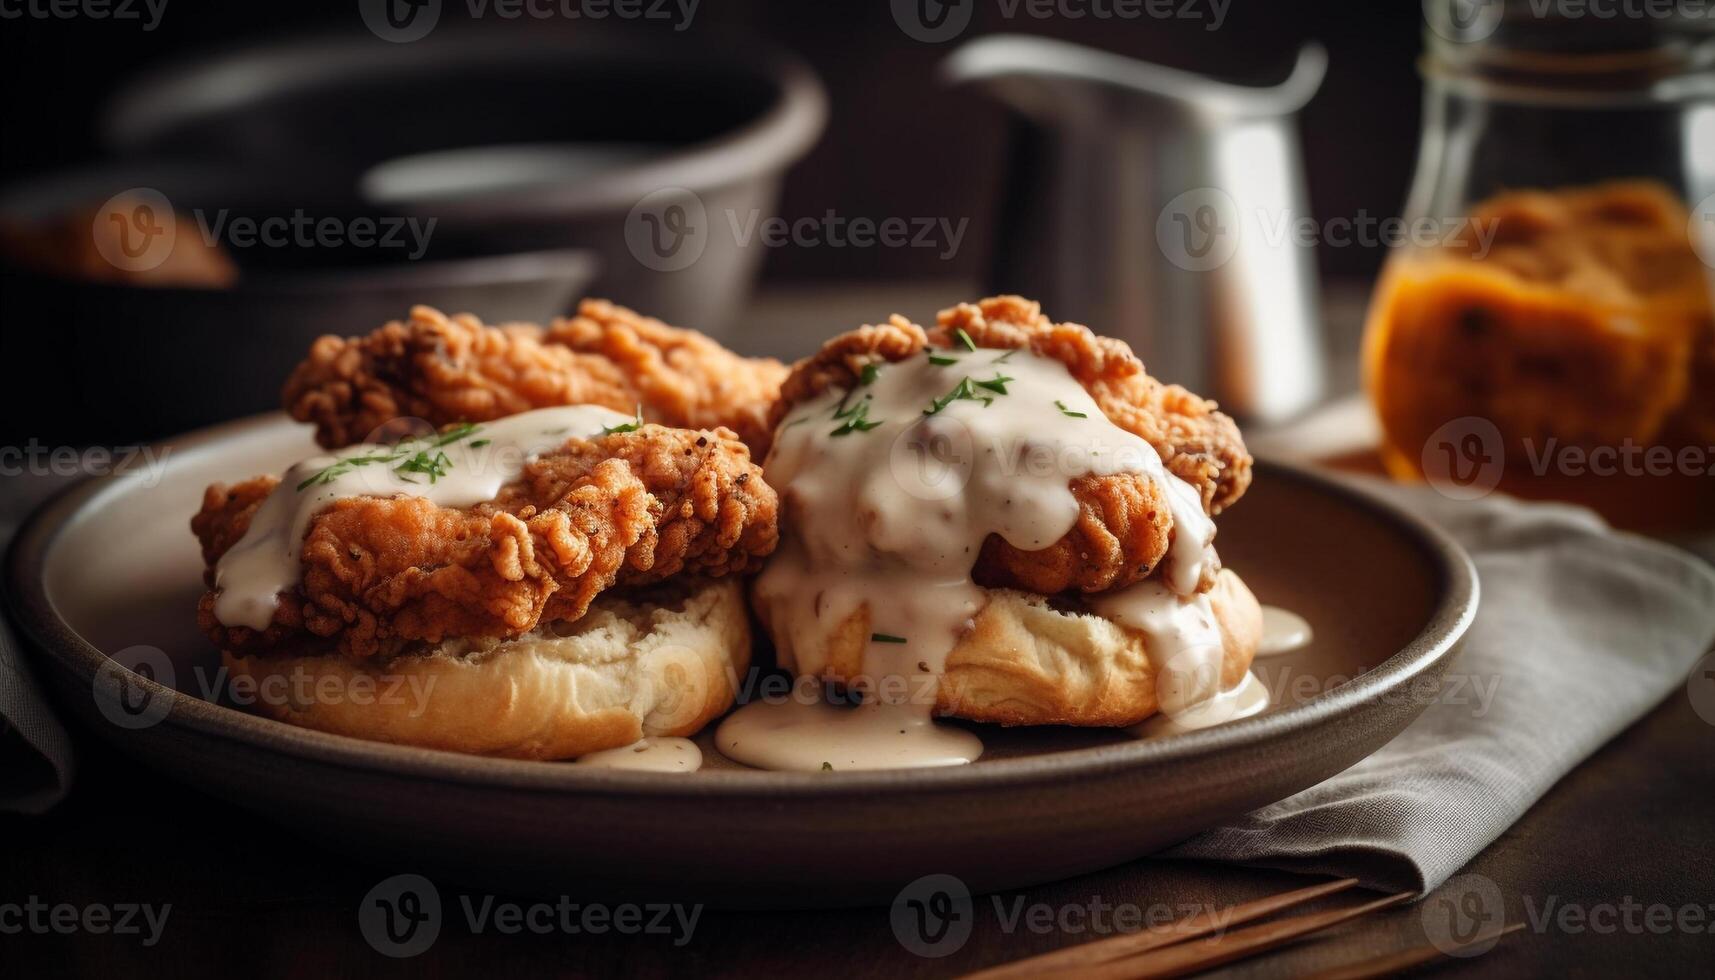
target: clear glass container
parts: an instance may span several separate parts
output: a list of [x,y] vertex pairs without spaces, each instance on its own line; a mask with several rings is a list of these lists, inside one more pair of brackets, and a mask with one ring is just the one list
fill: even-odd
[[[1675,524],[1709,509],[1715,447],[1715,35],[1690,30],[1683,21],[1539,17],[1540,5],[1445,0],[1443,7],[1475,13],[1462,19],[1430,15],[1421,72],[1426,85],[1420,152],[1406,210],[1408,241],[1392,252],[1371,301],[1364,345],[1365,386],[1383,428],[1385,463],[1397,477],[1424,478],[1453,496],[1476,496],[1494,489],[1590,502],[1631,525],[1638,494],[1662,494]],[[1691,447],[1711,457],[1699,464]]]

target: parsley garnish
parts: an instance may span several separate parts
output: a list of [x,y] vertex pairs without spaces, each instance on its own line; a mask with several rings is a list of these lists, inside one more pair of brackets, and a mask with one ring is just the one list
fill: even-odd
[[869,363],[864,366],[861,371],[859,381],[859,385],[869,385],[875,381],[879,373],[879,365],[875,363]]
[[1005,384],[1016,379],[1004,376],[997,372],[995,378],[987,380],[974,382],[975,385],[1002,395],[1007,394]]
[[872,633],[871,640],[874,642],[903,644],[907,642],[907,639],[903,637],[880,633]]
[[1018,352],[1018,348],[1010,349],[1000,356],[994,359],[992,363],[1004,363],[1011,357]]
[[608,427],[603,427],[602,435],[625,433],[637,431],[644,423],[641,413],[641,407],[640,402],[636,408],[634,417],[632,421]]
[[946,366],[958,363],[958,358],[949,356],[936,354],[933,349],[926,349],[928,352],[928,358],[931,363],[940,366]]
[[858,402],[844,413],[836,412],[836,418],[844,418],[842,425],[831,432],[831,436],[837,437],[849,434],[854,431],[868,431],[881,425],[881,421],[871,421],[866,417],[870,402],[865,400]]
[[486,439],[475,440],[470,444],[472,448],[480,448],[491,444],[492,440],[484,438]]
[[1083,419],[1088,417],[1086,413],[1078,412],[1068,409],[1062,401],[1056,400],[1054,403],[1063,415],[1070,417]]
[[466,438],[479,430],[481,426],[471,423],[463,423],[452,427],[436,436],[404,440],[392,447],[363,455],[342,458],[298,484],[296,490],[300,492],[314,485],[326,485],[360,467],[377,463],[388,464],[408,482],[418,482],[403,475],[409,473],[421,473],[429,476],[431,483],[445,475],[452,462],[446,453],[435,451]]
[[961,344],[968,350],[974,352],[978,349],[973,340],[963,328],[956,328],[955,333]]
[[848,406],[847,401],[852,394],[848,391],[836,405],[831,416],[836,419],[843,419],[862,411],[867,411],[867,402],[874,396],[867,394],[858,403]]
[[923,410],[924,416],[931,416],[937,414],[954,401],[963,399],[983,401],[985,407],[993,402],[992,396],[978,394],[975,389],[981,383],[975,384],[968,377],[961,380],[950,392],[933,402],[930,408]]

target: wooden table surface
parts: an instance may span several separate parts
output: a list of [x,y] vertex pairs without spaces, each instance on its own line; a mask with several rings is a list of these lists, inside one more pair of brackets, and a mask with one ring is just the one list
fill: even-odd
[[[358,926],[358,907],[372,886],[403,869],[374,865],[342,855],[306,827],[302,834],[144,771],[92,738],[78,733],[80,773],[69,799],[45,818],[0,815],[0,978],[72,975],[423,977],[486,975],[785,976],[946,976],[1090,940],[1104,908],[1170,909],[1189,904],[1227,905],[1297,886],[1305,879],[1273,871],[1151,859],[1018,893],[976,897],[970,938],[944,958],[920,958],[897,940],[887,908],[825,912],[703,913],[686,944],[664,935],[474,933],[452,912],[433,946],[415,959],[391,960],[373,949]],[[1700,718],[1684,688],[1570,774],[1465,870],[1494,883],[1510,920],[1527,926],[1484,955],[1424,968],[1424,975],[1711,976],[1715,971],[1715,719]],[[1424,943],[1426,903],[1384,912],[1224,972],[1235,977],[1296,975]],[[44,934],[7,928],[31,898],[50,904],[172,904],[158,944],[145,948],[137,936]],[[775,296],[754,322],[813,341],[829,326],[802,318],[799,298]],[[0,483],[0,503],[19,504],[45,488]],[[444,907],[453,908],[463,893],[455,882],[437,882]],[[1034,929],[1042,916],[1064,925]]]

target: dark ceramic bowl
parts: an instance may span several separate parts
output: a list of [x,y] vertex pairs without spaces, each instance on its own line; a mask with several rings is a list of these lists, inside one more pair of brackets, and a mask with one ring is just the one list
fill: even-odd
[[[599,261],[587,250],[554,250],[491,256],[456,255],[446,248],[412,259],[413,242],[403,233],[389,246],[222,248],[239,268],[237,281],[224,288],[146,286],[72,279],[0,261],[0,356],[10,370],[0,390],[0,444],[112,444],[154,439],[228,418],[277,408],[285,375],[322,333],[357,335],[404,316],[414,304],[477,314],[485,319],[542,321],[567,311],[594,281]],[[92,167],[13,185],[0,194],[0,221],[16,228],[94,208],[121,191],[148,187],[171,203],[179,237],[204,234],[197,225],[221,220],[289,217],[296,209],[321,219],[388,221],[402,216],[352,205],[316,188],[314,177],[273,169],[158,161]]]
[[[1112,731],[973,727],[988,745],[984,759],[962,768],[876,772],[774,773],[718,765],[693,774],[644,773],[481,758],[361,741],[294,728],[203,699],[219,657],[193,625],[201,565],[187,524],[206,482],[269,470],[312,449],[307,430],[276,415],[233,424],[170,442],[165,469],[94,480],[53,501],[25,526],[9,554],[6,592],[17,623],[40,648],[39,667],[63,709],[163,776],[163,793],[178,779],[226,797],[292,829],[308,847],[337,847],[388,872],[420,872],[490,889],[771,907],[885,904],[903,884],[928,873],[951,872],[979,891],[1020,887],[1111,866],[1166,847],[1214,824],[1307,788],[1357,762],[1395,736],[1422,711],[1475,613],[1478,588],[1470,561],[1447,537],[1406,513],[1310,472],[1264,463],[1246,499],[1221,519],[1221,554],[1264,601],[1294,609],[1312,622],[1318,638],[1308,647],[1268,662],[1271,669],[1328,683],[1280,685],[1286,698],[1264,715],[1181,736],[1144,742]],[[153,680],[127,673],[108,654],[151,666]],[[281,835],[281,864],[289,868],[292,836]],[[721,762],[704,732],[704,757]]]
[[169,154],[289,170],[348,192],[362,204],[437,221],[437,238],[464,253],[487,254],[588,247],[603,259],[594,292],[674,322],[718,334],[744,298],[764,253],[760,243],[741,244],[725,215],[762,220],[772,215],[782,173],[819,137],[826,113],[822,87],[807,67],[781,51],[748,40],[654,34],[647,40],[531,23],[529,31],[441,29],[413,43],[387,44],[368,36],[303,40],[243,50],[157,72],[128,85],[105,117],[106,142],[123,154]]

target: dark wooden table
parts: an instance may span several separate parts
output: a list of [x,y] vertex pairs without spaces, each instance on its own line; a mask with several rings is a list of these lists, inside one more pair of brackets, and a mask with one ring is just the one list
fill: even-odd
[[[920,958],[896,940],[888,909],[753,913],[704,912],[682,947],[666,935],[472,933],[460,911],[458,882],[436,881],[446,915],[439,937],[422,955],[396,961],[374,950],[359,927],[358,907],[372,886],[405,868],[374,865],[339,853],[325,843],[156,776],[79,732],[80,774],[71,796],[46,818],[0,816],[0,976],[505,976],[514,975],[947,976],[1092,939],[1091,909],[1104,926],[1119,906],[1160,914],[1189,904],[1224,906],[1303,884],[1292,874],[1203,863],[1148,860],[1019,893],[976,897],[970,939],[944,959]],[[1493,882],[1509,919],[1527,927],[1480,957],[1424,968],[1449,976],[1712,976],[1715,965],[1715,725],[1699,716],[1683,689],[1573,772],[1465,870]],[[1226,972],[1244,976],[1296,975],[1425,942],[1424,904],[1367,918]],[[8,906],[33,899],[52,905],[172,904],[160,940],[148,948],[135,936],[8,932]],[[756,320],[780,332],[751,342],[780,349],[788,331],[816,334],[832,325],[806,318],[813,307],[825,315],[826,296],[779,298]],[[44,488],[0,487],[0,497],[37,496]],[[1065,926],[1032,928],[1044,916]]]
[[[137,936],[0,933],[0,976],[542,976],[945,976],[1089,940],[1094,933],[1005,927],[1017,904],[1050,906],[1054,918],[1080,930],[1091,903],[1166,908],[1188,903],[1225,905],[1293,887],[1300,879],[1288,874],[1199,863],[1149,860],[1020,893],[975,898],[973,931],[962,949],[942,959],[919,958],[896,941],[887,908],[830,912],[703,913],[689,943],[677,948],[668,936],[472,934],[456,910],[457,883],[436,882],[447,914],[435,945],[414,959],[390,960],[370,947],[359,928],[357,908],[371,886],[402,869],[357,862],[263,818],[154,776],[90,738],[81,738],[81,775],[68,801],[46,818],[0,817],[0,905],[35,898],[50,904],[172,903],[159,943],[146,949]],[[1466,870],[1492,879],[1504,898],[1508,921],[1525,921],[1527,928],[1479,957],[1429,969],[1478,976],[1711,976],[1715,968],[1715,823],[1709,814],[1715,780],[1715,731],[1680,692],[1570,775]],[[1425,942],[1421,905],[1367,918],[1230,972],[1246,976],[1287,976]],[[1649,932],[1647,910],[1654,905],[1680,911],[1695,905],[1704,931]],[[1638,903],[1635,931],[1626,929],[1626,903]]]

